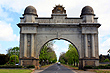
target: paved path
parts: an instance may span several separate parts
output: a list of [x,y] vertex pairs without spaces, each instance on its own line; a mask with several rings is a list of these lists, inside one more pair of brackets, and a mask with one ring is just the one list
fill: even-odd
[[39,70],[37,70],[33,73],[75,73],[73,71],[61,65],[59,65],[55,64],[51,66],[44,70],[45,71]]

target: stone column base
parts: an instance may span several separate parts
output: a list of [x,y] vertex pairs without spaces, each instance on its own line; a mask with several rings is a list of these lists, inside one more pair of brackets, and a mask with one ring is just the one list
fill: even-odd
[[35,69],[40,69],[40,67],[39,66],[35,66]]
[[84,69],[84,66],[90,65],[91,66],[99,66],[99,59],[79,59],[79,69]]
[[35,66],[35,69],[40,69],[39,64],[39,59],[33,58],[20,58],[19,61],[20,65],[24,66],[33,65]]

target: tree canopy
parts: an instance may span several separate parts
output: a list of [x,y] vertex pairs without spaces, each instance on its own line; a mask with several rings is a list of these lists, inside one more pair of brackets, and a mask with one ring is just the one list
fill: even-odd
[[19,58],[19,47],[14,47],[12,48],[11,48],[7,50],[7,54],[10,56],[15,55],[16,52],[16,54]]
[[62,63],[68,64],[72,65],[74,62],[74,66],[76,62],[77,64],[79,61],[79,56],[76,48],[71,44],[69,44],[69,47],[67,52],[66,53],[62,53],[59,58],[59,61]]
[[54,63],[58,60],[57,59],[55,52],[52,48],[53,42],[48,42],[50,43],[45,44],[42,48],[40,52],[39,58],[40,60],[39,59],[40,64],[44,62],[47,63]]

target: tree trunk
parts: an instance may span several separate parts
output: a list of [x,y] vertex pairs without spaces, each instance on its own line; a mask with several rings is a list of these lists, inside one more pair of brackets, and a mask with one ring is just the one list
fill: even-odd
[[74,62],[74,67],[75,65],[75,60]]

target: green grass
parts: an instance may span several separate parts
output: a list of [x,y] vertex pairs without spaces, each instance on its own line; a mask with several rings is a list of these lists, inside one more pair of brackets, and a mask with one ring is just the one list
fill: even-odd
[[0,73],[31,73],[32,71],[33,70],[25,69],[0,69]]
[[96,70],[93,72],[102,73],[110,73],[110,71],[100,70]]

